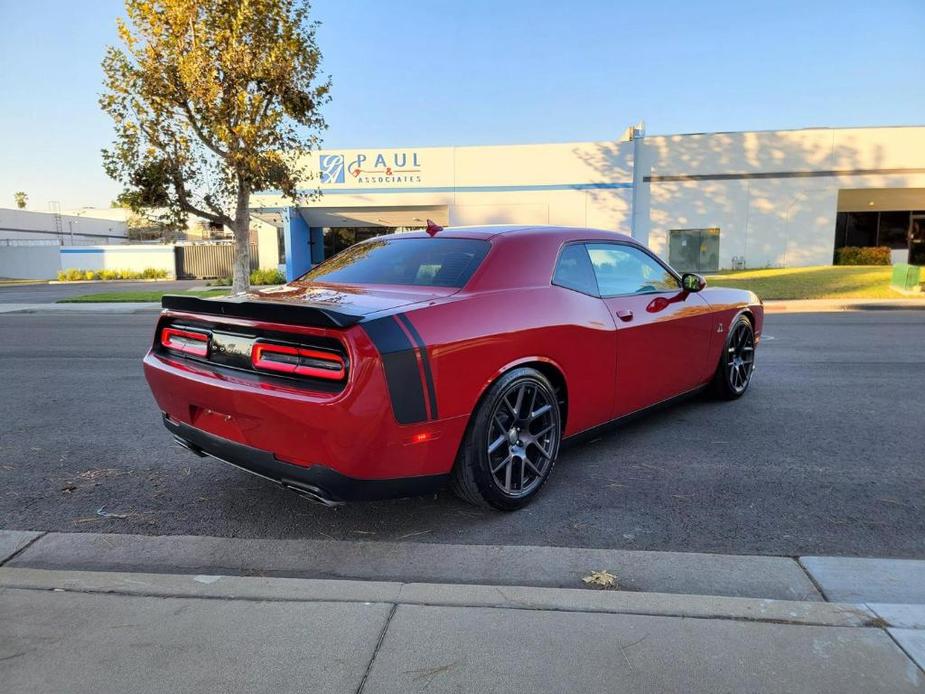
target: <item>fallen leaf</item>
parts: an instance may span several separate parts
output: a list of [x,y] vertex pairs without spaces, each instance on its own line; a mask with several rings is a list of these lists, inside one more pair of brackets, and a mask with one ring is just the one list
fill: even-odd
[[582,581],[589,585],[604,589],[609,589],[616,590],[618,587],[616,576],[605,570],[592,571],[590,575],[583,577]]

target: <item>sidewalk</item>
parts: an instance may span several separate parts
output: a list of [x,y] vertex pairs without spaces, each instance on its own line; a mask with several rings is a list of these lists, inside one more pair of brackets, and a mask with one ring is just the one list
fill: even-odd
[[[109,535],[0,532],[0,683],[14,692],[205,691],[240,692],[642,692],[925,692],[925,605],[872,603],[894,595],[907,601],[925,602],[925,561],[837,558],[742,557],[741,567],[757,568],[754,559],[793,563],[832,603],[810,595],[798,600],[437,582],[226,576],[210,573],[176,573],[166,550],[179,551],[182,566],[200,549],[202,567],[226,562],[234,552],[245,563],[252,548],[266,544],[263,558],[282,555],[305,543],[207,538],[140,538]],[[628,570],[635,559],[650,563],[649,573],[693,578],[710,566],[698,556],[686,565],[677,553],[660,563],[659,553],[619,553]],[[453,567],[473,557],[454,547],[407,543],[405,573],[420,573],[416,561],[441,553]],[[334,542],[309,546],[324,566],[339,555],[358,563],[371,543]],[[478,547],[473,550],[490,552],[502,568],[515,550],[545,549],[584,563],[598,549]],[[85,571],[76,567],[131,561],[149,571]],[[716,555],[716,562],[731,570],[738,558]],[[755,590],[755,577],[737,574]],[[75,551],[62,553],[68,538]]]

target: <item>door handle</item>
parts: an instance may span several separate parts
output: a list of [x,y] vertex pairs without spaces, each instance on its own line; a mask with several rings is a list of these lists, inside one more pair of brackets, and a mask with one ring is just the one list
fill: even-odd
[[626,322],[632,321],[634,316],[633,312],[630,310],[623,310],[617,312],[617,316],[621,321]]

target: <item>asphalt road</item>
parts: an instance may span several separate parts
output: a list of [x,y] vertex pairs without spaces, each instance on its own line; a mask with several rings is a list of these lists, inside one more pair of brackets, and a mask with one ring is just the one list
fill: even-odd
[[194,287],[200,287],[206,284],[205,280],[167,280],[152,282],[114,282],[51,284],[13,284],[0,287],[0,303],[34,304],[43,303],[55,303],[61,299],[86,294],[108,292],[157,291],[185,291]]
[[493,544],[523,544],[788,555],[823,554],[925,558],[925,311],[769,315],[753,386],[746,396],[733,404],[696,399],[627,424],[592,442],[567,449],[543,495],[533,505],[512,515],[473,509],[445,492],[434,498],[358,504],[333,510],[312,505],[271,484],[214,461],[200,459],[172,444],[142,377],[140,359],[151,337],[154,315],[2,315],[0,325],[0,527],[20,529],[287,538],[321,538]]

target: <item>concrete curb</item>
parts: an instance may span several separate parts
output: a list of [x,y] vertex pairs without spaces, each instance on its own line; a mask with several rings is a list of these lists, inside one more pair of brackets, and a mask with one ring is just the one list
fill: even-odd
[[925,310],[925,300],[907,299],[889,299],[885,300],[869,299],[811,299],[807,300],[773,300],[764,302],[765,313],[808,313],[831,312],[860,311],[910,310]]
[[47,533],[6,564],[18,568],[238,575],[458,584],[502,585],[556,588],[583,588],[582,578],[595,569],[614,572],[623,590],[645,592],[692,594],[821,602],[823,598],[798,563],[792,558],[550,547],[309,540],[274,540],[177,536],[154,536],[86,533]]
[[883,622],[867,606],[837,603],[802,602],[708,596],[509,586],[466,585],[199,575],[183,575],[110,572],[58,571],[9,568],[0,568],[0,588],[139,596],[280,602],[354,602],[623,614],[751,621],[833,627],[858,627],[883,626]]
[[0,314],[75,313],[92,313],[129,314],[147,312],[158,312],[161,308],[161,304],[157,302],[106,302],[94,303],[65,303],[19,304],[12,303],[6,304],[0,303]]
[[[358,581],[392,590],[398,585],[406,597],[414,584],[439,584],[447,605],[458,599],[455,586],[464,586],[467,591],[488,590],[483,600],[543,601],[542,590],[570,589],[594,602],[601,593],[587,587],[581,579],[593,570],[607,570],[616,575],[621,592],[610,595],[655,594],[725,598],[749,598],[810,604],[830,602],[865,606],[864,610],[896,628],[925,628],[925,561],[842,557],[770,557],[552,547],[463,545],[355,541],[273,540],[184,536],[154,536],[88,533],[46,533],[0,530],[0,564],[5,569],[83,572],[121,572],[150,575],[195,575],[306,579],[320,581]],[[541,593],[517,593],[535,589]]]
[[803,556],[799,559],[800,563],[812,577],[827,600],[850,602],[897,603],[925,604],[925,560]]
[[0,531],[0,566],[19,553],[43,535],[43,532],[23,531]]

